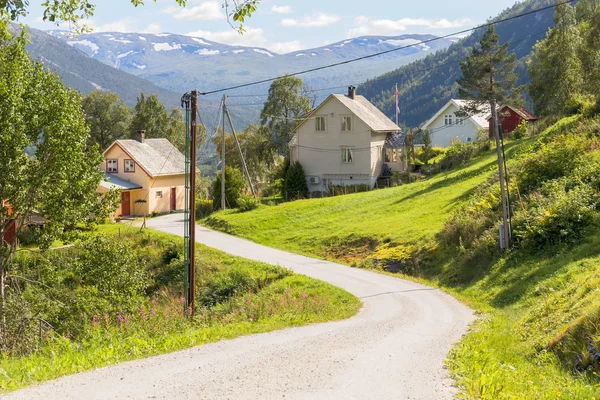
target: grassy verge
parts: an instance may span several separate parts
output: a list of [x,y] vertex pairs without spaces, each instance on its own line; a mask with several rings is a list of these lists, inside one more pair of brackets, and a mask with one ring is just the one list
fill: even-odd
[[[367,193],[263,207],[248,213],[220,212],[203,221],[206,225],[271,246],[333,260],[355,266],[376,268],[383,272],[398,271],[421,282],[445,289],[481,312],[483,317],[449,355],[449,367],[462,389],[461,397],[472,399],[600,399],[600,359],[593,359],[595,349],[600,350],[600,233],[593,223],[579,229],[586,216],[591,221],[596,211],[579,201],[593,197],[573,196],[570,187],[595,181],[597,146],[571,154],[571,149],[595,140],[598,121],[582,121],[578,116],[562,119],[536,137],[508,143],[507,158],[514,161],[536,154],[513,168],[522,178],[521,192],[531,189],[517,205],[515,224],[529,228],[518,232],[522,244],[516,250],[503,254],[496,253],[497,209],[492,206],[495,193],[488,190],[483,198],[481,190],[488,187],[497,160],[493,151],[476,158],[464,167],[414,184]],[[463,230],[456,245],[448,246],[442,237],[448,233],[449,220]],[[570,133],[576,144],[566,139],[564,147],[539,145]],[[598,189],[595,183],[585,188],[597,196]],[[476,211],[461,212],[466,209],[482,210],[478,215]],[[578,206],[588,214],[579,213]]]
[[[193,320],[185,315],[183,303],[179,296],[183,274],[178,253],[172,252],[182,246],[182,239],[173,235],[147,230],[140,232],[138,228],[128,228],[124,223],[100,226],[99,231],[104,235],[128,244],[142,261],[152,279],[147,289],[147,297],[134,311],[112,312],[82,315],[82,322],[76,325],[79,329],[76,335],[56,330],[50,333],[35,352],[17,357],[6,353],[0,354],[0,391],[6,392],[65,375],[139,358],[170,352],[224,339],[313,323],[344,319],[356,314],[362,305],[359,299],[340,289],[305,276],[293,274],[281,268],[232,256],[203,246],[198,246],[198,273],[199,291],[197,300],[200,305]],[[167,255],[172,259],[165,263]]]

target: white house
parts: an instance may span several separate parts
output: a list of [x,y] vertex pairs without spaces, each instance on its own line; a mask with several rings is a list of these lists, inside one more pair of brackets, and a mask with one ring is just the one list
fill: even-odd
[[429,131],[433,147],[449,147],[452,141],[457,140],[464,142],[476,141],[480,129],[488,130],[488,126],[487,117],[490,113],[489,108],[476,115],[466,116],[457,116],[456,113],[467,104],[465,100],[452,99],[447,103],[430,119],[420,128]]
[[289,144],[291,162],[300,162],[307,177],[309,191],[327,191],[330,185],[344,185],[367,184],[373,187],[381,173],[385,155],[384,150],[386,143],[393,143],[387,137],[401,131],[399,127],[362,96],[357,96],[355,87],[349,87],[348,95],[332,94],[300,122],[296,128],[296,132]]

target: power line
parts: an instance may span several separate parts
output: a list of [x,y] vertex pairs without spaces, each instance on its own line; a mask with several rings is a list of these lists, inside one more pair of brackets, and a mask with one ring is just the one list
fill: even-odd
[[[424,40],[414,44],[397,47],[392,49],[356,58],[309,69],[301,71],[295,73],[287,74],[289,76],[296,76],[344,65],[390,53],[421,45],[467,33],[472,31],[506,22],[543,11],[555,8],[558,6],[570,3],[574,0],[566,0],[555,4],[543,7],[516,15],[491,22],[438,37]],[[273,81],[282,77],[282,75],[274,78],[270,78],[211,91],[198,93],[203,96],[256,85]]]

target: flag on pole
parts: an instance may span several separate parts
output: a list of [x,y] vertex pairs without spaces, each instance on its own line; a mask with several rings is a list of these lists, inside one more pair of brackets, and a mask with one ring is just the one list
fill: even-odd
[[397,87],[396,88],[395,94],[396,108],[396,113],[398,113],[400,112],[399,105],[399,93]]

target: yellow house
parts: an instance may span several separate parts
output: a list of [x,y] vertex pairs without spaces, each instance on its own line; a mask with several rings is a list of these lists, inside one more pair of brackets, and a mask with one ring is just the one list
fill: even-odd
[[98,190],[101,194],[115,188],[121,191],[121,203],[115,214],[125,217],[149,215],[153,213],[165,213],[184,209],[185,195],[185,156],[166,139],[145,139],[144,131],[140,131],[139,140],[116,140],[103,153],[105,161],[100,168],[105,172],[106,180],[102,182]]

